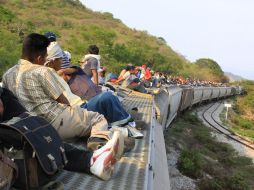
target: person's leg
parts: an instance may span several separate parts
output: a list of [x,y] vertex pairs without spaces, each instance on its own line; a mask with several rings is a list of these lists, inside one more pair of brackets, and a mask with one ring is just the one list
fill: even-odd
[[124,109],[121,103],[117,97],[113,95],[109,92],[105,92],[96,96],[89,100],[90,101],[86,104],[85,108],[90,111],[94,111],[104,115],[108,122],[111,126],[116,125],[120,125],[128,122],[131,118],[130,114],[127,113]]
[[133,90],[143,93],[147,93],[147,90],[145,88],[143,83],[140,83],[140,84],[133,89]]
[[90,163],[93,153],[93,152],[79,149],[72,145],[67,143],[64,143],[64,147],[66,155],[68,162],[64,169],[69,171],[80,172],[90,173],[90,168],[91,164]]
[[88,136],[102,138],[107,140],[111,139],[112,134],[108,129],[108,125],[106,120],[102,114],[101,116],[101,114],[83,109],[78,106],[76,107],[72,107],[68,106],[53,122],[51,122],[52,126],[57,130],[61,138],[65,139],[69,139],[77,137]]
[[115,165],[116,161],[120,159],[123,153],[123,137],[122,137],[120,132],[114,132],[112,139],[107,142],[104,146],[97,150],[93,152],[82,150],[77,148],[72,145],[65,143],[64,146],[68,162],[64,169],[71,171],[78,172],[82,172],[91,173],[100,178],[104,180],[108,180],[112,176],[114,168],[114,163]]

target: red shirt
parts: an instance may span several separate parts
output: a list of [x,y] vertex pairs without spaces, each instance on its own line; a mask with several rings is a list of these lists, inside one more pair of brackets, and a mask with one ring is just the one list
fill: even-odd
[[151,75],[150,70],[146,69],[144,76],[145,80],[150,80],[151,79]]

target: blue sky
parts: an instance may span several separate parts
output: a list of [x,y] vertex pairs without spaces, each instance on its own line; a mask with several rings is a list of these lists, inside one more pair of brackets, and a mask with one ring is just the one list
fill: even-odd
[[164,38],[171,47],[177,52],[185,56],[188,60],[193,61],[199,58],[210,58],[216,61],[221,66],[224,71],[231,72],[246,78],[254,80],[254,0],[155,0],[103,0],[81,0],[85,6],[95,11],[110,12],[117,18],[121,19],[127,26],[140,30],[144,30],[153,35]]

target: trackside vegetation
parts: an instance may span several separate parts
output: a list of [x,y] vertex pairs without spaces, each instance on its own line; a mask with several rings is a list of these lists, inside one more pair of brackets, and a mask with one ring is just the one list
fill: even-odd
[[247,138],[249,140],[253,142],[254,142],[254,81],[242,81],[234,84],[242,86],[245,92],[243,95],[234,97],[232,100],[233,104],[233,108],[229,109],[228,116],[228,120],[225,120],[225,108],[221,115],[220,114],[221,119],[226,126],[229,126],[230,130],[237,134]]
[[254,81],[243,81],[239,83],[236,84],[242,86],[246,92],[246,94],[242,96],[237,96],[235,100],[235,105],[229,114],[229,125],[233,126],[232,127],[232,130],[239,134],[247,137],[252,141],[254,142]]
[[180,117],[176,121],[166,134],[166,148],[168,152],[171,146],[181,152],[178,161],[177,166],[181,173],[195,180],[199,190],[249,190],[254,189],[254,167],[252,159],[239,155],[229,144],[219,142],[210,134],[211,130],[203,125],[198,119],[196,115],[190,112],[187,112]]
[[[0,71],[0,77],[10,67],[15,64],[20,56],[22,42],[25,36],[32,32],[43,33],[51,31],[57,34],[58,41],[64,50],[68,50],[72,55],[72,63],[76,65],[86,52],[87,47],[92,44],[96,44],[100,47],[102,58],[102,65],[107,67],[109,71],[116,73],[129,63],[136,65],[146,64],[153,69],[157,71],[164,71],[173,75],[182,75],[185,77],[191,77],[197,79],[205,80],[222,81],[224,76],[219,72],[220,68],[216,62],[210,59],[202,59],[197,62],[191,63],[183,56],[172,50],[163,37],[159,37],[153,36],[146,31],[140,31],[133,28],[129,28],[113,15],[107,12],[94,12],[83,5],[77,0],[52,0],[48,1],[40,0],[0,0],[0,42],[0,62],[1,66]],[[200,66],[200,62],[206,64],[202,64],[202,68]],[[208,64],[210,67],[203,67]]]

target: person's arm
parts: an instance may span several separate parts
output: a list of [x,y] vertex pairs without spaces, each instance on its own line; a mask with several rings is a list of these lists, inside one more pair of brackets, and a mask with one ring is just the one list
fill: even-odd
[[77,68],[73,68],[71,67],[69,68],[61,69],[58,71],[57,72],[61,77],[62,72],[63,73],[67,75],[73,74],[73,73],[77,72]]
[[39,84],[40,82],[44,91],[48,96],[49,97],[53,99],[59,103],[63,104],[70,105],[69,101],[67,99],[63,94],[63,93],[65,90],[64,86],[61,83],[58,78],[60,77],[58,75],[53,69],[49,68],[45,68],[42,74],[38,76],[38,78],[37,80]]
[[56,99],[57,102],[63,104],[70,105],[70,104],[66,97],[62,94]]
[[123,76],[120,76],[114,83],[114,84],[118,84],[120,82],[124,80]]
[[98,74],[97,69],[91,69],[92,74],[93,78],[93,80],[96,86],[97,84],[97,87],[99,83],[98,80]]

